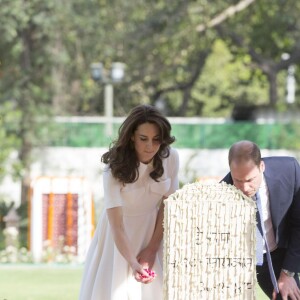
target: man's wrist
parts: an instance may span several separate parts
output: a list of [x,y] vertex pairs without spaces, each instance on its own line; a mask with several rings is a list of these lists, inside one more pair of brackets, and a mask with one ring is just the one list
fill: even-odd
[[294,277],[295,273],[296,272],[292,272],[290,271],[285,269],[281,269],[281,271],[287,275],[289,277]]

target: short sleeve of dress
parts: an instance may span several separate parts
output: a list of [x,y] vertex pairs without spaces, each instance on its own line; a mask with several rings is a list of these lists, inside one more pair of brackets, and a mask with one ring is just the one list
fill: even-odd
[[103,178],[104,198],[104,208],[107,209],[115,207],[122,206],[122,201],[120,192],[121,188],[121,184],[112,176],[111,171],[108,167],[106,167],[103,173]]
[[169,189],[167,193],[164,195],[167,197],[175,192],[179,187],[179,181],[178,177],[179,167],[179,156],[177,151],[173,148],[171,148],[170,151],[170,156],[168,157],[167,170],[168,176],[171,180],[171,184]]

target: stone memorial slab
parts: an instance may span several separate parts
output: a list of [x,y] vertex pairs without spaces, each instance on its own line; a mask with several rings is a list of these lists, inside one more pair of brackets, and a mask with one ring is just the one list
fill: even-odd
[[256,271],[255,242],[256,237],[255,230],[256,222],[255,218],[256,212],[256,206],[254,201],[243,194],[233,186],[222,183],[207,184],[197,182],[187,185],[170,196],[165,202],[164,233],[164,300],[186,300],[207,299],[211,300],[230,299],[251,300],[255,299]]

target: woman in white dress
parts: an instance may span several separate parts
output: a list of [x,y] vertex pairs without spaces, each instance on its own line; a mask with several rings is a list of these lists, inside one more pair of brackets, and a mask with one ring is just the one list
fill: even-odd
[[[118,138],[103,156],[101,160],[107,165],[103,175],[104,193],[104,202],[105,206],[87,255],[79,299],[88,300],[162,300],[163,275],[162,270],[163,200],[178,189],[178,178],[179,160],[177,151],[169,146],[176,140],[171,135],[171,126],[167,119],[155,108],[149,105],[139,105],[133,109],[120,127]],[[155,271],[156,276],[149,275],[146,269]]]

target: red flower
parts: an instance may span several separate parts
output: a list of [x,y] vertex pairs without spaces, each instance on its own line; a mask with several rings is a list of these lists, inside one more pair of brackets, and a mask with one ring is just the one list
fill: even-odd
[[139,275],[143,278],[145,278],[152,277],[152,278],[156,277],[156,275],[155,271],[154,271],[150,269],[144,269],[148,274],[148,276],[142,275],[143,274]]

